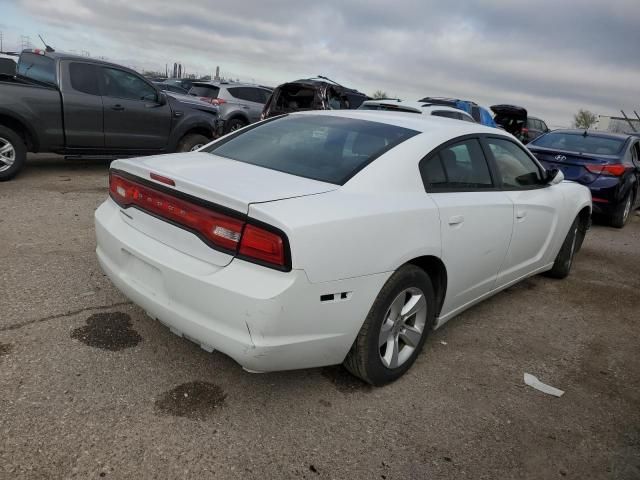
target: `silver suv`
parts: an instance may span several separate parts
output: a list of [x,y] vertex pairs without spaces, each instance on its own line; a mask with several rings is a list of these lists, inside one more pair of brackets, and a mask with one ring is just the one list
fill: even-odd
[[220,82],[195,82],[188,93],[203,100],[219,106],[220,117],[224,122],[224,134],[236,130],[259,120],[264,106],[273,91],[269,88],[257,85],[240,83]]

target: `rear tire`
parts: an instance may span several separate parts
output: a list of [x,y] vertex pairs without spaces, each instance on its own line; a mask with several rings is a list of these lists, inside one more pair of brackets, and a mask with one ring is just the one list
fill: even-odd
[[577,216],[570,228],[568,233],[556,258],[552,269],[544,273],[550,277],[560,279],[566,278],[569,274],[572,266],[575,255],[582,243],[580,236],[582,232],[579,224],[580,220]]
[[431,279],[425,271],[413,265],[405,265],[393,274],[385,284],[376,299],[353,345],[344,362],[344,366],[354,375],[373,385],[380,386],[396,380],[404,374],[411,367],[422,348],[435,320],[435,296]]
[[210,142],[211,140],[203,135],[199,134],[186,134],[181,140],[178,145],[177,152],[189,152],[194,151]]
[[633,204],[634,197],[631,190],[626,196],[622,202],[617,206],[613,214],[610,219],[610,223],[612,227],[619,228],[623,228],[626,224],[628,220],[631,215],[631,211]]
[[15,177],[26,164],[27,148],[22,138],[14,131],[4,126],[0,126],[0,181],[6,181]]
[[238,118],[233,118],[226,122],[225,127],[225,133],[229,133],[240,129],[248,125],[248,124],[245,120]]

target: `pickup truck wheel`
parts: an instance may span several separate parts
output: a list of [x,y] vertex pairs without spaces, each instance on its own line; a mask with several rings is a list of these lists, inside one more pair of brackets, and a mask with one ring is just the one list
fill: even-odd
[[22,138],[12,130],[0,125],[0,181],[4,181],[12,179],[24,166],[26,162],[26,146]]
[[210,142],[210,139],[203,135],[197,134],[186,134],[178,144],[177,152],[187,152],[194,151],[200,148]]

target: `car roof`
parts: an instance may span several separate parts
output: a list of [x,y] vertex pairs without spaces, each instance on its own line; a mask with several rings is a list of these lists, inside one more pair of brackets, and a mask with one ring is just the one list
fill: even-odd
[[405,128],[424,133],[447,133],[454,137],[477,133],[487,133],[493,135],[513,138],[510,134],[495,128],[480,124],[442,117],[427,115],[418,115],[414,113],[396,112],[376,110],[343,109],[339,110],[305,111],[291,113],[288,115],[306,115],[333,116],[356,119],[386,124]]
[[573,134],[584,135],[597,137],[614,139],[625,140],[633,136],[632,134],[618,133],[594,130],[574,129],[558,129],[548,133],[554,133]]
[[123,65],[110,62],[109,61],[101,60],[91,57],[83,56],[75,54],[55,51],[56,52],[47,52],[41,49],[26,49],[22,50],[21,54],[28,53],[50,58],[54,60],[76,60],[81,61],[84,63],[90,63],[116,67],[122,69],[133,71],[132,69]]

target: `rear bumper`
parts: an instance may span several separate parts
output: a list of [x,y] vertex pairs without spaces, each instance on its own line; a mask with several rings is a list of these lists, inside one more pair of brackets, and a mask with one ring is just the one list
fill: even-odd
[[[175,333],[199,344],[206,350],[218,350],[232,358],[245,368],[254,371],[272,371],[314,367],[341,363],[349,350],[375,298],[390,274],[386,273],[351,279],[315,284],[309,282],[303,270],[280,272],[235,259],[226,268],[210,264],[180,252],[142,233],[124,221],[119,208],[110,198],[97,209],[95,216],[98,260],[102,268],[117,288],[154,318],[166,325]],[[321,295],[347,293],[347,298],[321,302]]]

